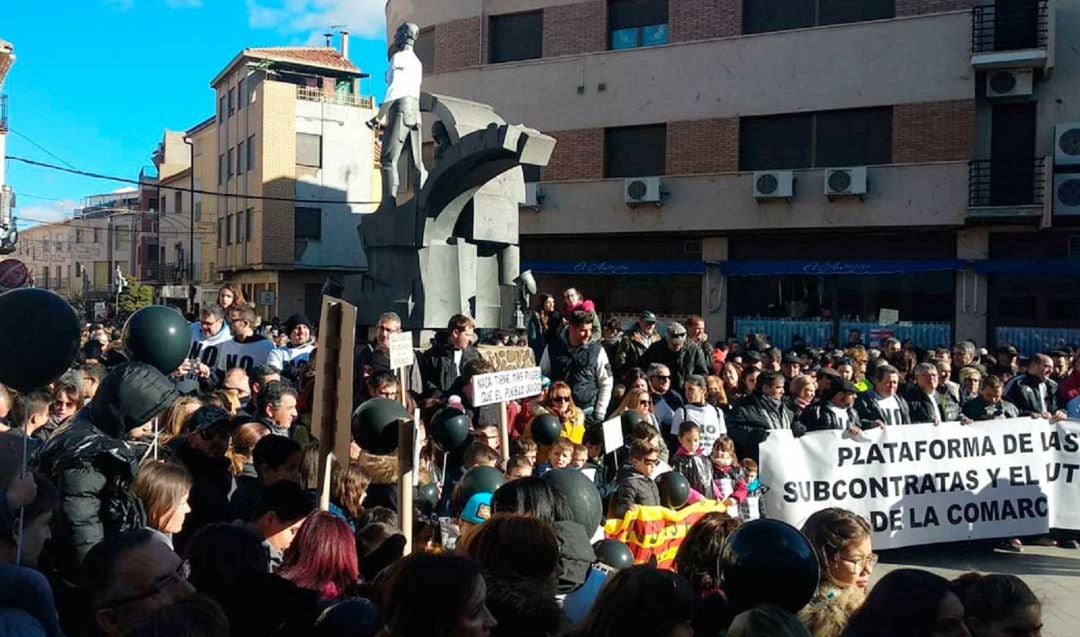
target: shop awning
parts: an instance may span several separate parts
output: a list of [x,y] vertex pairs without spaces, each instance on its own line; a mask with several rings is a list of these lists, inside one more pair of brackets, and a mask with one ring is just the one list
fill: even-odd
[[705,265],[701,260],[667,261],[584,261],[523,261],[520,270],[529,270],[537,274],[575,275],[590,276],[662,275],[704,275]]
[[1080,276],[1080,259],[1034,259],[1026,260],[988,259],[974,262],[974,268],[977,273],[987,275],[1024,275],[1050,277],[1073,277]]
[[828,275],[849,275],[860,276],[916,273],[938,271],[961,271],[965,269],[965,262],[958,260],[849,260],[824,261],[733,261],[717,262],[722,274],[726,276],[770,276],[793,275],[821,276]]

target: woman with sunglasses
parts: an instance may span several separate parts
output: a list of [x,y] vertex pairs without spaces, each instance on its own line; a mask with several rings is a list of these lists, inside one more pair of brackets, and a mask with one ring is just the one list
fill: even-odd
[[[534,417],[545,414],[552,414],[558,417],[562,425],[561,437],[567,438],[576,444],[581,444],[585,431],[585,416],[583,411],[574,404],[570,386],[562,381],[553,382],[545,400],[537,406]],[[531,428],[526,428],[526,432],[530,432]]]
[[879,558],[872,551],[871,528],[865,519],[847,510],[838,508],[827,508],[810,515],[802,529],[817,554],[821,574],[817,591],[809,604],[800,611],[799,617],[815,637],[839,637],[844,631],[852,615],[865,599],[870,577]]

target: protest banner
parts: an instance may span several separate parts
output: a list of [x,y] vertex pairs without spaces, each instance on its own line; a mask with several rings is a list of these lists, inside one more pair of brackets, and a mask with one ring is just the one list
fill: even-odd
[[312,411],[312,431],[319,440],[319,468],[318,473],[320,500],[320,508],[328,511],[331,467],[334,461],[347,465],[350,459],[353,365],[353,346],[355,337],[356,307],[334,297],[324,296],[322,300],[320,323],[315,360],[316,372]]
[[761,446],[760,478],[769,489],[765,495],[767,514],[799,527],[812,513],[831,506],[851,510],[869,521],[874,531],[874,548],[883,549],[962,540],[1000,538],[1045,534],[1050,527],[1080,529],[1080,422],[1065,421],[1052,425],[1041,419],[1019,418],[977,423],[966,427],[956,423],[895,426],[867,431],[855,438],[838,431],[813,432],[796,439],[788,431],[774,431]]
[[478,407],[499,402],[500,416],[500,441],[504,463],[509,460],[509,429],[506,403],[510,401],[539,395],[542,390],[540,367],[529,367],[478,375],[473,378],[473,404]]

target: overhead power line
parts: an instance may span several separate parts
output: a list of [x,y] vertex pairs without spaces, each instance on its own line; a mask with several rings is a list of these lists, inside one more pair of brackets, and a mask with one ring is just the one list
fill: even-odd
[[13,133],[24,139],[32,145],[56,160],[64,164],[73,170],[77,170],[77,168],[69,162],[60,157],[26,135],[14,129],[9,127],[9,132]]
[[304,199],[280,197],[260,196],[235,193],[227,193],[182,187],[153,184],[138,180],[74,169],[16,156],[7,156],[8,160],[15,161],[42,168],[65,172],[91,178],[152,187],[164,190],[169,190],[215,196],[279,202],[313,204],[346,205],[375,205],[381,203],[378,201],[353,201],[347,200],[341,201],[317,199]]

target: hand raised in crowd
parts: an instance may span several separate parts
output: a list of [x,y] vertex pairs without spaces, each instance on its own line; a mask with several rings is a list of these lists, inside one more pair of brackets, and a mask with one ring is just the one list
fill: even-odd
[[20,476],[15,477],[7,489],[7,499],[9,508],[12,510],[22,507],[34,501],[37,493],[37,486],[32,474],[28,472]]
[[186,376],[191,370],[191,363],[190,359],[185,359],[176,370],[171,374],[175,377],[179,377]]
[[202,363],[198,364],[197,377],[205,379],[210,377],[211,371],[209,367]]
[[860,427],[854,426],[850,426],[845,432],[848,437],[856,438],[862,435],[863,431]]
[[1052,424],[1059,422],[1068,418],[1067,412],[1059,410],[1051,414],[1048,415],[1049,422]]

